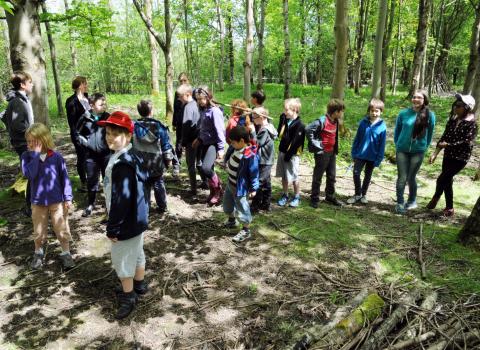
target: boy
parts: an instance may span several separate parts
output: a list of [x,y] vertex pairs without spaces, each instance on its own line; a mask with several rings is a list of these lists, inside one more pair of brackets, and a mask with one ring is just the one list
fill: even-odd
[[148,206],[144,194],[144,183],[147,177],[146,173],[141,171],[137,165],[138,161],[132,151],[131,141],[134,125],[127,113],[119,111],[114,111],[107,120],[97,122],[101,126],[106,126],[106,139],[109,148],[114,152],[111,156],[105,172],[104,188],[107,210],[109,214],[106,230],[107,237],[112,241],[111,252],[112,264],[121,282],[122,288],[118,295],[119,305],[116,316],[117,319],[122,319],[128,316],[133,310],[138,299],[137,293],[141,295],[147,293],[147,286],[144,280],[145,272],[145,256],[143,248],[143,233],[148,227]]
[[[6,98],[8,105],[3,118],[5,122],[10,139],[11,144],[18,156],[21,163],[21,155],[28,150],[25,134],[26,130],[34,123],[34,116],[32,106],[30,101],[28,95],[32,93],[33,89],[32,77],[28,73],[19,71],[14,73],[10,81],[14,89],[6,93]],[[27,181],[25,207],[22,212],[29,217],[31,216],[30,189],[30,183]]]
[[249,228],[252,218],[249,205],[248,197],[254,197],[259,187],[259,177],[258,160],[255,146],[249,146],[250,134],[248,128],[241,126],[237,126],[231,130],[230,137],[231,144],[234,148],[234,152],[228,160],[227,167],[228,179],[223,198],[223,210],[228,215],[228,219],[225,225],[228,229],[236,227],[235,211],[239,220],[243,227],[241,231],[231,239],[235,242],[239,243],[251,238],[251,233]]
[[271,211],[271,170],[274,162],[275,154],[274,140],[277,138],[277,132],[273,125],[268,120],[269,111],[263,107],[258,107],[253,110],[253,121],[256,128],[258,153],[259,157],[259,179],[260,185],[256,195],[252,202],[252,212],[257,212],[260,210]]
[[315,165],[312,179],[311,198],[311,205],[314,209],[318,207],[321,181],[325,171],[327,178],[325,191],[326,195],[325,200],[330,203],[336,206],[342,206],[344,203],[337,199],[335,195],[336,159],[338,152],[338,141],[339,121],[343,116],[345,108],[344,101],[337,99],[331,99],[327,106],[327,114],[314,121],[307,126],[306,131],[309,151],[315,154]]
[[262,107],[266,97],[263,91],[261,90],[257,90],[251,94],[251,103],[255,109],[257,107]]
[[299,113],[301,108],[301,103],[299,98],[291,98],[284,101],[284,112],[280,117],[279,125],[277,130],[280,138],[279,153],[276,171],[276,176],[282,178],[282,183],[283,193],[277,204],[282,207],[287,205],[289,199],[288,192],[288,185],[292,182],[294,189],[294,196],[288,205],[291,207],[298,207],[300,203],[300,197],[299,171],[300,155],[303,150],[305,138],[305,126],[300,119]]
[[[351,155],[354,162],[353,175],[355,190],[355,195],[347,200],[347,204],[353,204],[359,201],[363,204],[367,204],[368,202],[366,195],[374,168],[379,166],[383,159],[384,155],[386,140],[386,127],[385,122],[381,119],[381,115],[384,109],[384,102],[378,99],[372,99],[369,104],[368,109],[368,115],[363,118],[359,125],[352,147]],[[363,183],[361,182],[360,175],[365,166],[365,173]]]
[[[176,135],[175,146],[174,154],[176,155],[176,161],[174,165],[173,174],[174,177],[178,177],[180,169],[180,165],[182,156],[182,146],[181,142],[182,138],[182,124],[185,104],[181,99],[177,91],[174,97],[174,106],[172,122],[173,131],[174,131]],[[189,78],[186,72],[181,72],[178,77],[178,81],[180,86],[185,85],[189,85]]]
[[[173,157],[173,148],[170,141],[167,127],[153,117],[153,103],[149,100],[141,100],[136,107],[141,117],[135,124],[135,129],[134,134],[136,138],[140,138],[145,135],[145,130],[150,130],[156,139],[154,140],[160,148],[164,164],[168,167]],[[163,169],[149,169],[148,179],[146,185],[147,202],[150,206],[150,190],[153,185],[154,194],[157,205],[157,211],[161,214],[165,213],[167,209],[166,191],[163,174]]]

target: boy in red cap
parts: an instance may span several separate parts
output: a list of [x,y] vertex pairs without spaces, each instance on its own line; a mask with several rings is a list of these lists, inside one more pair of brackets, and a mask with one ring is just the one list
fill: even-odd
[[118,295],[119,307],[116,315],[116,319],[122,319],[128,316],[134,308],[139,295],[146,294],[147,286],[144,280],[145,270],[145,255],[143,249],[143,233],[148,226],[148,206],[144,194],[144,183],[147,177],[137,165],[138,161],[132,150],[131,140],[134,127],[133,123],[128,114],[120,111],[115,111],[105,120],[99,121],[97,125],[106,126],[106,139],[108,147],[114,152],[111,156],[105,171],[104,188],[107,210],[109,214],[107,226],[107,237],[112,241],[111,252],[112,264],[121,282],[122,288]]

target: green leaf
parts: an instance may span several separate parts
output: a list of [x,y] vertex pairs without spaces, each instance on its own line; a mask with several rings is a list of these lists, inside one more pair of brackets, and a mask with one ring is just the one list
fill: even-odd
[[13,15],[13,13],[14,5],[12,3],[4,1],[5,0],[0,0],[0,7],[2,8],[9,13]]

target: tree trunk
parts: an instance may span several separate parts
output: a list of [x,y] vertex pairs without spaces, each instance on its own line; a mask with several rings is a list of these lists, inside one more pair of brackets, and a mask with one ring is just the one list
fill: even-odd
[[[58,74],[57,58],[56,53],[56,49],[50,27],[50,23],[47,21],[44,23],[47,34],[48,44],[49,42],[50,53],[52,65],[52,71],[54,80],[56,97],[57,107],[58,116],[65,117],[62,97],[61,92],[61,86]],[[48,14],[48,9],[47,11],[46,3],[42,1],[41,4],[42,10],[44,14]]]
[[243,97],[245,101],[249,101],[251,92],[252,63],[253,53],[254,48],[253,37],[254,25],[253,4],[253,0],[246,0],[246,20],[247,28],[245,46],[244,76],[243,89]]
[[430,6],[432,0],[419,0],[419,5],[418,16],[419,20],[417,30],[417,38],[413,62],[411,80],[408,97],[412,97],[415,91],[419,88],[420,74],[421,67],[422,61],[426,47],[427,35],[427,27],[429,20]]
[[[301,24],[301,34],[300,43],[301,49],[300,76],[301,84],[304,86],[308,84],[307,73],[306,47],[306,21],[304,20]],[[300,3],[301,18],[305,19],[307,12],[306,7],[305,0],[301,0]]]
[[463,243],[467,243],[474,237],[480,237],[480,197],[479,197],[471,213],[459,234],[458,240]]
[[398,20],[397,31],[396,42],[395,53],[393,57],[392,70],[392,94],[394,95],[396,94],[397,80],[397,72],[398,60],[399,44],[402,36],[401,35],[401,19],[400,15],[402,6],[402,0],[399,0],[398,15]]
[[192,77],[192,55],[191,42],[189,30],[189,26],[188,11],[189,7],[187,0],[183,0],[183,5],[182,7],[183,11],[184,29],[185,33],[184,44],[185,55],[186,57],[187,71],[191,79]]
[[386,35],[385,34],[382,50],[382,65],[381,84],[380,99],[384,102],[386,99],[387,81],[388,67],[387,63],[388,57],[390,53],[390,44],[393,30],[393,26],[395,17],[396,0],[390,0],[390,11]]
[[226,14],[227,37],[228,35],[227,43],[228,41],[228,48],[229,70],[229,80],[230,84],[234,84],[235,82],[235,74],[234,69],[235,65],[234,58],[234,48],[233,35],[232,20],[232,16],[230,12]]
[[434,77],[435,73],[436,59],[437,51],[439,43],[440,32],[442,27],[443,18],[445,10],[445,0],[442,0],[440,6],[440,13],[438,21],[438,25],[436,29],[435,42],[432,55],[431,72],[430,70],[429,76],[428,89],[429,95],[431,95],[433,90]]
[[322,74],[321,65],[321,58],[322,60],[321,51],[321,35],[322,15],[321,17],[322,9],[322,1],[318,0],[316,2],[316,23],[317,27],[316,31],[317,37],[316,35],[315,51],[316,49],[315,64],[315,81],[317,85],[321,84],[321,72]]
[[[69,41],[70,53],[72,61],[72,66],[73,74],[74,76],[78,75],[78,63],[76,50],[74,42],[72,38],[72,34],[70,24],[70,19],[67,20],[68,31]],[[64,0],[65,10],[67,14],[70,10],[68,0]]]
[[378,15],[377,27],[375,41],[375,46],[374,65],[372,77],[372,91],[371,98],[379,98],[381,89],[382,58],[385,29],[388,10],[388,0],[380,0],[379,4]]
[[478,67],[480,58],[479,52],[480,44],[480,1],[475,10],[475,19],[474,23],[472,27],[472,31],[470,43],[470,51],[469,62],[466,73],[465,78],[463,90],[463,94],[471,94],[473,90],[474,86],[475,77],[480,74],[477,67]]
[[256,29],[256,33],[258,37],[258,57],[257,78],[257,90],[263,90],[264,64],[264,40],[265,24],[265,20],[267,0],[260,0],[260,17],[259,21],[255,21]]
[[[158,51],[159,51],[157,43],[154,36],[147,30],[148,40],[149,38],[149,43],[151,58],[151,95],[158,96],[160,91],[159,82],[159,72]],[[152,5],[152,0],[145,0],[145,13],[147,17],[151,22],[152,19],[153,12]]]
[[217,18],[219,27],[220,45],[220,60],[218,70],[219,90],[224,92],[224,86],[223,75],[225,55],[225,28],[224,21],[221,7],[220,0],[215,1],[216,6]]
[[284,50],[285,48],[284,55],[284,99],[290,98],[291,71],[291,55],[290,48],[289,25],[289,15],[288,0],[283,0],[283,23],[284,45]]
[[334,26],[336,48],[335,52],[334,69],[334,73],[331,98],[337,98],[344,99],[344,94],[347,71],[348,32],[348,20],[349,0],[336,0],[336,4],[335,27]]
[[[1,21],[2,30],[4,42],[4,50],[6,59],[7,71],[9,75],[12,73],[12,67],[10,55],[9,31],[8,26],[4,21]],[[4,15],[5,17],[5,12]]]
[[355,44],[354,67],[353,77],[355,94],[360,95],[361,79],[361,69],[363,57],[364,46],[368,30],[368,16],[370,4],[370,0],[359,0],[358,23],[356,27]]
[[41,122],[48,125],[49,121],[48,116],[48,106],[47,83],[45,62],[42,43],[40,24],[38,13],[38,2],[30,0],[22,0],[15,3],[13,16],[7,12],[6,17],[9,29],[10,47],[10,54],[13,71],[24,71],[30,74],[34,85],[33,90],[30,96],[34,114],[35,122]]

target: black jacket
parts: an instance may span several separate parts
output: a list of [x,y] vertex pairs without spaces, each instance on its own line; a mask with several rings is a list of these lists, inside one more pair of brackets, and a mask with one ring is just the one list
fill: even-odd
[[288,120],[284,113],[280,117],[279,125],[277,129],[280,138],[279,151],[285,154],[284,160],[289,161],[294,155],[298,155],[303,152],[305,137],[305,126],[302,122],[299,116],[288,125]]
[[98,119],[88,112],[86,112],[80,118],[76,127],[77,132],[80,136],[79,139],[79,143],[87,149],[87,156],[108,156],[111,152],[106,142],[106,128],[98,126],[97,122],[101,120],[105,120],[109,117],[109,113],[105,112],[100,116],[99,115]]
[[67,115],[67,119],[70,130],[70,134],[73,142],[77,142],[78,140],[77,124],[84,113],[87,112],[78,98],[76,94],[74,94],[67,99],[65,105]]
[[[26,147],[27,144],[25,136],[25,132],[30,125],[28,101],[27,97],[18,91],[11,90],[6,95],[6,99],[9,103],[5,112],[5,120],[11,143],[14,148]],[[33,116],[30,117],[33,121]]]
[[183,103],[179,98],[177,93],[175,91],[174,102],[173,115],[172,122],[172,126],[176,128],[177,129],[182,128],[183,114],[185,105]]
[[108,221],[106,230],[108,238],[116,238],[119,240],[127,240],[143,233],[148,227],[148,219],[149,207],[146,198],[149,198],[145,194],[145,183],[147,176],[145,172],[141,171],[137,164],[136,156],[130,150],[119,157],[112,170],[112,178],[111,201]]
[[[310,123],[306,128],[306,135],[308,142],[308,151],[317,154],[324,154],[324,147],[322,142],[321,133],[325,126],[327,116],[325,115]],[[338,121],[336,124],[336,130],[334,150],[334,154],[338,154],[339,149],[338,144],[338,138],[339,134],[338,125]]]

